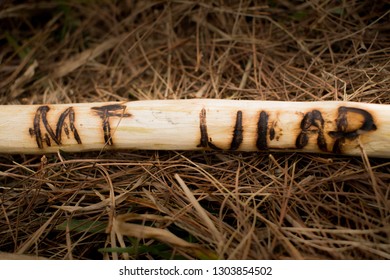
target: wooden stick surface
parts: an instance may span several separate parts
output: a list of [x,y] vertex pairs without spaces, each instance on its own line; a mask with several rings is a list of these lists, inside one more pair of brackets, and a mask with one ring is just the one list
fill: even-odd
[[11,153],[42,154],[60,151],[75,152],[111,149],[201,150],[205,149],[251,151],[292,151],[360,155],[362,147],[369,157],[390,157],[390,105],[386,105],[346,102],[292,102],[193,99],[189,100],[166,100],[102,103],[44,105],[0,105],[0,153]]

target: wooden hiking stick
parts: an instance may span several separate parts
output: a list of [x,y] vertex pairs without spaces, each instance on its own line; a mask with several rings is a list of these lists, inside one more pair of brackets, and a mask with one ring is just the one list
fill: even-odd
[[341,154],[346,155],[360,155],[363,149],[369,157],[390,157],[390,105],[384,105],[349,102],[292,102],[192,99],[190,100],[162,100],[125,102],[47,105],[8,105],[0,106],[0,153],[15,153],[38,154],[51,153],[59,151],[76,152],[109,149],[197,150],[205,149],[249,151],[292,151]]

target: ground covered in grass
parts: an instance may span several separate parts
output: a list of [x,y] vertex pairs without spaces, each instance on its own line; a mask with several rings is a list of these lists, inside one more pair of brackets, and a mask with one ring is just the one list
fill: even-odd
[[[388,159],[371,159],[367,162],[361,157],[326,156],[317,154],[153,151],[103,151],[77,154],[64,153],[41,156],[0,154],[0,252],[53,259],[380,259],[390,259],[390,163]],[[284,0],[262,1],[241,0],[233,1],[95,1],[91,0],[51,1],[6,1],[0,1],[0,104],[27,104],[198,98],[301,101],[338,100],[390,104],[390,5],[382,1],[290,1]],[[3,258],[15,256],[2,254]]]

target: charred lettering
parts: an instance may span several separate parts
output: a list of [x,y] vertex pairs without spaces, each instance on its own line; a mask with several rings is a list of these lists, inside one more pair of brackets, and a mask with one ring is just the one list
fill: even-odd
[[[338,109],[338,116],[336,122],[337,131],[331,131],[327,133],[336,140],[335,141],[331,152],[338,153],[342,153],[342,147],[346,139],[350,140],[354,140],[360,135],[366,133],[370,131],[375,131],[377,128],[374,122],[372,115],[368,112],[362,109],[351,107],[347,107],[343,106]],[[361,125],[358,127],[354,126],[349,120],[349,114],[356,114],[362,118]],[[353,118],[353,116],[350,117]]]
[[[82,144],[80,137],[76,128],[74,124],[75,120],[75,115],[74,111],[72,107],[67,108],[60,116],[57,122],[55,132],[49,123],[47,119],[47,114],[50,110],[49,106],[40,106],[37,110],[33,122],[33,128],[29,128],[29,134],[35,137],[37,145],[41,150],[44,146],[43,143],[45,142],[47,146],[51,146],[51,138],[58,146],[62,145],[62,132],[63,130],[69,139],[70,137],[70,132],[72,132],[74,138],[78,144]],[[42,134],[41,127],[42,123],[45,130],[45,134]],[[66,120],[69,120],[67,125]]]
[[237,150],[241,144],[243,140],[243,132],[242,115],[242,111],[237,111],[236,117],[236,121],[235,126],[233,133],[233,138],[231,143],[230,150]]
[[43,139],[48,147],[51,147],[51,141],[49,136],[48,133],[45,133],[45,137]]
[[205,148],[209,147],[215,150],[222,150],[214,144],[212,142],[211,138],[209,138],[207,130],[207,124],[206,113],[206,109],[204,108],[203,107],[199,115],[200,123],[200,134],[201,132],[200,142],[197,147],[201,147]]
[[269,133],[270,131],[270,140],[274,140],[275,138],[275,133],[276,135],[274,127],[271,127]]
[[[354,140],[362,134],[377,130],[373,117],[368,111],[358,108],[342,106],[338,108],[336,119],[325,121],[321,112],[315,109],[306,112],[298,122],[300,130],[296,139],[292,139],[289,147],[293,149],[294,141],[296,149],[302,149],[311,143],[315,143],[321,151],[337,153],[342,153],[344,144],[348,140]],[[34,138],[39,149],[43,149],[44,147],[59,146],[63,145],[63,142],[71,138],[79,144],[83,144],[75,125],[76,121],[75,111],[73,107],[69,107],[62,111],[56,119],[56,123],[49,122],[48,116],[51,109],[50,106],[45,105],[40,107],[36,110],[32,125],[28,130],[29,135]],[[257,129],[256,148],[259,150],[267,150],[274,146],[272,140],[280,141],[282,129],[286,128],[278,123],[278,118],[270,118],[269,112],[263,110],[259,110],[257,122]],[[122,104],[111,104],[106,106],[92,107],[91,109],[93,113],[101,119],[101,124],[104,140],[107,145],[113,145],[112,133],[112,118],[128,118],[133,115],[126,111],[126,106]],[[244,131],[243,124],[243,111],[239,110],[236,113],[234,127],[231,132],[231,136],[230,147],[227,140],[221,142],[227,143],[222,146],[230,150],[238,150],[243,142]],[[207,110],[203,107],[199,113],[200,142],[196,147],[209,148],[216,150],[222,150],[213,141],[208,132],[207,119]],[[325,130],[325,127],[335,127],[333,131]],[[248,130],[250,135],[253,131],[251,126]],[[228,124],[229,130],[232,126],[233,122]]]
[[104,140],[107,145],[113,145],[113,142],[111,134],[110,117],[118,117],[122,118],[127,117],[131,117],[131,114],[125,112],[126,108],[126,106],[125,105],[117,104],[112,104],[108,105],[99,107],[94,107],[90,108],[102,119],[102,127],[104,136]]
[[327,152],[327,144],[324,135],[324,126],[325,122],[320,111],[314,110],[305,114],[302,120],[300,125],[301,131],[296,140],[296,146],[298,149],[302,149],[308,144],[310,135],[313,134],[317,134],[317,144],[319,148],[323,151]]
[[[200,143],[196,146],[199,147],[208,148],[208,147],[215,150],[223,150],[217,146],[213,143],[212,142],[212,138],[208,136],[207,126],[207,122],[206,109],[204,108],[203,107],[199,114],[200,126],[199,124],[200,132]],[[243,140],[243,125],[242,121],[243,115],[242,111],[237,111],[236,116],[235,127],[234,127],[232,140],[230,146],[229,150],[237,150],[241,144]]]
[[[69,130],[73,132],[75,140],[76,140],[78,144],[81,144],[81,140],[77,130],[74,125],[75,119],[75,115],[74,111],[72,107],[71,107],[69,108],[68,108],[61,114],[56,127],[56,135],[59,140],[59,141],[61,145],[62,133],[62,126],[64,129],[64,131],[68,138],[69,138],[70,132],[69,134]],[[69,129],[67,123],[65,121],[66,118],[70,119],[69,120]]]
[[257,125],[257,136],[256,147],[260,150],[268,150],[267,139],[268,121],[269,117],[267,113],[265,111],[261,111],[259,117],[259,119]]
[[199,115],[200,123],[200,134],[201,132],[200,142],[198,146],[196,147],[201,147],[206,148],[208,145],[208,137],[207,126],[206,115],[206,111],[203,107]]

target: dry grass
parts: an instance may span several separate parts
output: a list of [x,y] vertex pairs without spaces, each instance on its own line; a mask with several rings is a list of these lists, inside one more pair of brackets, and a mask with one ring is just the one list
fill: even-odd
[[[122,151],[38,156],[18,155],[0,155],[0,251],[56,259],[156,259],[179,258],[194,259],[390,259],[390,164],[388,160],[296,154],[196,152]],[[206,98],[307,101],[324,100],[346,100],[390,104],[390,6],[383,1],[334,1],[324,0],[302,1],[191,1],[73,1],[2,1],[0,5],[0,104],[62,103],[119,100]]]

